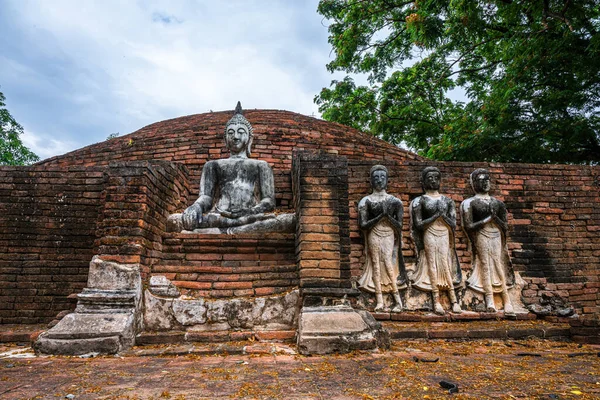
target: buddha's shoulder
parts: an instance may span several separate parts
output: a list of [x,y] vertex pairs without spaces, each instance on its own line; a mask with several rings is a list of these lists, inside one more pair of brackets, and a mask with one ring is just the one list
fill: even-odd
[[266,161],[258,159],[253,159],[249,158],[248,161],[249,161],[254,165],[261,167],[269,167],[269,165]]

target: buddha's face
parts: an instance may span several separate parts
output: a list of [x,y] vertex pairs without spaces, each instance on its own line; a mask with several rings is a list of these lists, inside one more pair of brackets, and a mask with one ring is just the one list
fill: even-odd
[[490,191],[491,187],[490,176],[487,174],[478,174],[475,178],[473,183],[474,185],[474,190],[478,193],[487,193]]
[[373,189],[378,191],[385,190],[387,186],[387,183],[388,179],[386,171],[382,170],[377,170],[372,173],[371,178],[371,184]]
[[439,172],[435,171],[431,171],[426,174],[423,184],[425,190],[439,190],[441,181],[441,175]]
[[226,135],[225,140],[227,147],[230,151],[235,153],[239,153],[246,149],[248,145],[249,141],[249,134],[248,130],[244,124],[238,123],[233,123],[227,127]]

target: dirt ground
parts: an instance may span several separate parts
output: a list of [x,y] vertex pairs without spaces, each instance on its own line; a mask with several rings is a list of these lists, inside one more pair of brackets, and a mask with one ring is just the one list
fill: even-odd
[[[502,341],[486,340],[465,342],[437,340],[424,341],[414,340],[396,342],[391,351],[374,353],[357,352],[345,355],[309,357],[288,354],[234,355],[136,356],[104,356],[89,358],[55,356],[35,357],[30,349],[13,345],[0,346],[0,399],[223,399],[227,398],[264,399],[482,399],[486,398],[565,399],[583,399],[600,398],[600,347],[572,343],[531,339]],[[451,394],[438,383],[443,380],[458,385],[459,393]]]

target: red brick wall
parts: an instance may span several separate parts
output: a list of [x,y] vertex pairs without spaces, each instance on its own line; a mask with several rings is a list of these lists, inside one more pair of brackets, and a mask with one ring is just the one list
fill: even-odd
[[[421,193],[420,176],[422,168],[428,165],[437,165],[443,174],[441,192],[455,200],[458,209],[461,201],[473,195],[469,182],[469,175],[476,168],[489,168],[492,178],[492,194],[505,202],[509,213],[509,246],[515,270],[519,271],[528,284],[523,293],[526,304],[536,302],[543,294],[560,296],[573,304],[579,314],[596,315],[600,314],[600,196],[600,168],[584,166],[526,164],[509,164],[410,162],[404,164],[384,162],[390,172],[388,192],[402,199],[405,213],[403,239],[403,253],[407,262],[414,261],[414,246],[410,238],[408,208],[410,201]],[[352,242],[351,265],[354,278],[360,275],[364,260],[362,242],[357,222],[357,205],[359,200],[370,192],[369,171],[374,162],[349,162],[349,173],[350,231]],[[463,270],[468,270],[471,262],[466,239],[458,222],[456,246]]]
[[102,193],[106,179],[104,168],[93,167],[89,168],[77,167],[62,168],[54,167],[0,167],[0,324],[48,322],[59,312],[72,307],[74,302],[67,298],[70,294],[77,293],[86,285],[89,263],[93,255],[96,225],[102,201]]
[[300,288],[350,288],[350,246],[348,204],[348,165],[346,159],[328,154],[313,154],[298,152],[294,159],[294,188],[297,217],[296,246],[297,260],[300,272]]
[[141,263],[143,278],[149,274],[152,267],[162,259],[162,237],[168,215],[181,208],[188,196],[187,183],[187,172],[184,167],[161,161],[138,161],[112,163],[107,170],[108,177],[103,199],[103,206],[97,228],[98,240],[98,253],[104,260],[125,263]]
[[167,233],[164,238],[162,260],[152,268],[153,275],[164,275],[174,283],[184,294],[214,298],[240,296],[262,296],[285,292],[298,286],[298,274],[295,258],[294,235],[281,233],[222,235]]

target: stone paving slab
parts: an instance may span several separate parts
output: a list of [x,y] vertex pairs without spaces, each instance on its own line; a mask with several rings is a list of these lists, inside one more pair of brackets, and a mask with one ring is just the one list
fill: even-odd
[[[0,399],[61,399],[70,394],[76,399],[360,399],[420,399],[424,398],[483,399],[489,398],[562,399],[591,399],[600,397],[600,346],[534,339],[510,340],[473,340],[468,342],[440,340],[408,340],[395,342],[390,352],[356,352],[344,355],[309,357],[287,354],[213,355],[191,354],[175,356],[104,356],[89,358],[58,356],[36,357],[26,346],[0,345]],[[442,379],[458,384],[460,393],[451,395],[438,384]]]

